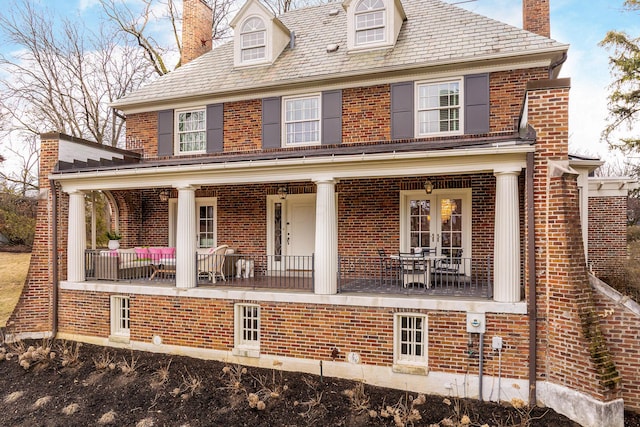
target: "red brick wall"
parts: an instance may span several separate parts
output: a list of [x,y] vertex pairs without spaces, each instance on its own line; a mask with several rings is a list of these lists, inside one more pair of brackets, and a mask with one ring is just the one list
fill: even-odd
[[391,107],[390,84],[365,87],[344,89],[342,93],[342,137],[343,143],[352,143],[382,141],[387,141],[391,139]]
[[149,112],[130,114],[127,115],[126,126],[126,149],[138,152],[144,155],[144,157],[157,157],[158,112]]
[[253,254],[266,254],[266,198],[267,186],[261,185],[233,186],[223,187],[217,190],[218,199],[218,244],[227,244],[238,252]]
[[224,103],[224,152],[252,151],[261,149],[262,145],[262,103],[261,99],[256,99],[252,100]]
[[516,121],[520,116],[526,92],[526,85],[529,80],[538,80],[546,78],[548,73],[546,68],[540,67],[538,68],[522,69],[498,72],[494,72],[490,74],[490,132],[513,132],[516,128]]
[[[288,303],[260,303],[261,311],[261,354],[317,360],[331,360],[332,349],[337,346],[341,352],[337,360],[345,361],[347,352],[360,353],[362,364],[388,366],[393,363],[393,314],[404,310],[380,308]],[[159,335],[165,344],[226,351],[231,351],[234,341],[234,303],[243,301],[130,295],[131,340],[151,343],[154,335]],[[466,314],[461,312],[422,311],[428,316],[428,351],[430,370],[462,374],[469,370],[477,372],[479,343],[476,335],[470,347],[466,330]],[[484,357],[485,374],[498,376],[498,354],[491,350],[490,337],[501,336],[504,340],[504,350],[502,354],[502,376],[526,380],[527,372],[526,316],[489,314],[487,318],[487,328]],[[109,295],[82,291],[64,291],[62,297],[61,332],[107,338],[109,334]]]
[[545,37],[550,37],[550,23],[549,0],[523,0],[523,28],[528,31],[541,35]]
[[620,277],[624,275],[623,266],[627,253],[626,221],[627,217],[627,197],[621,196],[617,197],[589,197],[588,228],[588,253],[589,263],[595,275],[604,279]]
[[622,377],[620,397],[624,399],[625,408],[640,412],[640,382],[638,382],[638,374],[640,370],[640,359],[638,355],[638,331],[640,331],[640,317],[623,306],[613,302],[609,299],[597,294],[597,310],[602,319],[601,323],[616,365]]

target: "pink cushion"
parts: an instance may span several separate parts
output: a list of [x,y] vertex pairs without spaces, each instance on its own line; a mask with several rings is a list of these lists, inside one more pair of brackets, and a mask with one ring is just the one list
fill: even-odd
[[145,247],[144,248],[140,247],[136,247],[135,249],[136,257],[139,259],[149,259],[150,257],[149,249]]
[[159,249],[161,249],[162,258],[175,258],[175,247],[164,247]]
[[110,256],[113,257],[118,257],[119,255],[119,253],[117,249],[115,250],[110,250],[109,253],[110,251]]
[[159,261],[162,257],[162,248],[152,247],[150,247],[149,250],[149,257],[154,261]]

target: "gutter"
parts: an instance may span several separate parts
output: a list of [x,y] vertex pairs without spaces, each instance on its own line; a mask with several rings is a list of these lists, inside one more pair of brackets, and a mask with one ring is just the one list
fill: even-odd
[[534,152],[527,153],[526,180],[527,225],[527,251],[528,255],[527,259],[529,291],[528,299],[529,305],[528,309],[529,333],[529,407],[536,406],[537,354],[537,317],[535,251],[534,188]]
[[58,263],[58,223],[57,200],[56,182],[51,178],[49,181],[52,198],[52,256],[52,273],[53,277],[52,284],[52,325],[51,329],[52,338],[55,339],[58,331],[58,302],[59,280],[58,276],[59,272]]

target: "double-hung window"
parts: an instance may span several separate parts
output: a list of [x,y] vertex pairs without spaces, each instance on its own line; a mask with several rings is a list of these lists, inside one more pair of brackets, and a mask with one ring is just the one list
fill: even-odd
[[264,59],[266,55],[266,28],[263,20],[257,17],[251,17],[245,21],[241,28],[241,61],[244,62],[256,61]]
[[253,304],[235,304],[235,317],[234,354],[250,357],[258,357],[260,346],[260,306]]
[[461,132],[461,80],[453,80],[451,81],[419,83],[417,86],[417,132],[418,136],[423,136],[437,134],[456,134]]
[[198,109],[196,110],[187,110],[177,111],[176,114],[177,153],[181,154],[206,153],[206,109]]
[[320,143],[321,98],[320,94],[306,96],[294,97],[284,99],[284,137],[286,146],[308,145]]
[[382,0],[361,0],[358,4],[355,11],[355,17],[356,45],[361,45],[385,41],[385,7]]
[[403,313],[396,313],[394,317],[394,360],[395,364],[404,365],[427,365],[427,316],[423,314]]

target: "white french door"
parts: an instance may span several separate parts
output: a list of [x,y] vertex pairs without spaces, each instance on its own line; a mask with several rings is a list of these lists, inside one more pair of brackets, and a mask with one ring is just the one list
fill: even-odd
[[403,192],[401,196],[401,222],[400,251],[409,252],[418,247],[428,250],[436,255],[471,257],[471,189],[465,189],[461,190],[437,190],[428,195],[421,191],[411,191]]

